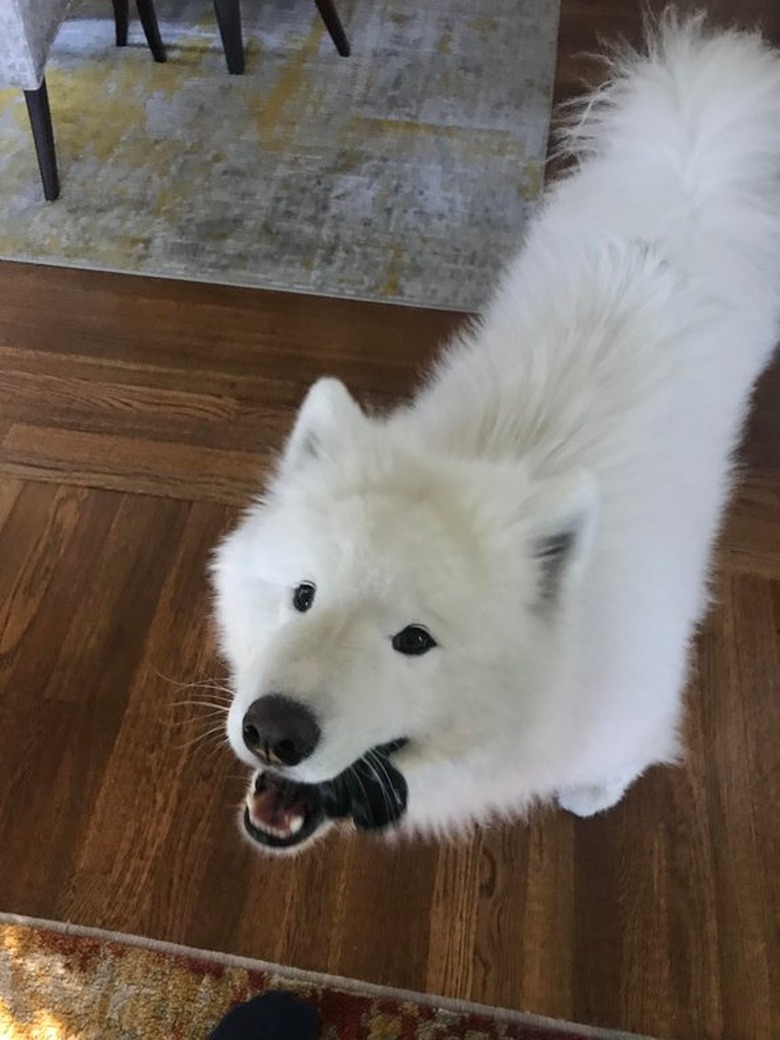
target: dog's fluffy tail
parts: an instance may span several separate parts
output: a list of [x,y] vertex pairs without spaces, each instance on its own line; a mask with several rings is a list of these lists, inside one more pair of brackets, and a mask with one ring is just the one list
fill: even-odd
[[610,59],[610,82],[575,106],[562,133],[563,151],[581,162],[586,181],[589,166],[610,191],[601,202],[594,217],[644,238],[662,242],[697,274],[716,280],[719,294],[749,293],[754,303],[771,304],[780,290],[780,57],[757,33],[708,29],[703,15],[681,18],[672,8],[648,29],[645,53],[623,49]]

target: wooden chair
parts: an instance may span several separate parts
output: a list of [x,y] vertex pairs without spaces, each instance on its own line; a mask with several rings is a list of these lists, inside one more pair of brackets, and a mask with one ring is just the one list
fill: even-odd
[[[14,86],[22,89],[26,100],[45,198],[50,201],[58,198],[60,192],[53,129],[44,71],[53,40],[65,16],[69,0],[16,0],[12,3],[0,0],[0,85]],[[156,61],[166,61],[166,54],[160,36],[152,0],[137,0],[137,6],[148,44]],[[113,0],[117,45],[122,46],[127,43],[128,0]]]
[[[155,61],[165,63],[167,55],[160,34],[153,0],[136,0],[136,5],[143,30],[149,47]],[[129,0],[112,0],[114,12],[116,46],[121,47],[126,46],[128,34],[129,6]]]
[[[233,74],[242,74],[245,67],[240,8],[240,0],[214,0],[214,8],[229,72]],[[351,49],[333,0],[315,0],[316,6],[340,56],[349,56]]]

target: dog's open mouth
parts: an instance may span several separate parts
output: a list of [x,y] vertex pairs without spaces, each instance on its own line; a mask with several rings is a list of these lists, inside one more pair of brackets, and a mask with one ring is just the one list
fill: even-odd
[[397,822],[405,812],[407,801],[407,784],[402,774],[392,763],[389,756],[407,743],[406,739],[399,739],[372,749],[332,780],[317,784],[298,783],[270,771],[257,774],[246,800],[243,817],[244,830],[254,841],[269,848],[281,849],[294,847],[306,841],[328,820],[351,818],[360,830],[380,830]]

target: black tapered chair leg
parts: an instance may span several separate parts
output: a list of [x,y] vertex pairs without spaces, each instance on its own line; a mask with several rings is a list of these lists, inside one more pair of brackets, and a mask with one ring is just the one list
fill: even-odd
[[240,0],[214,0],[214,9],[229,72],[233,74],[243,74],[245,66],[240,7]]
[[45,78],[37,90],[24,91],[35,145],[45,198],[49,201],[57,200],[60,191],[52,123]]
[[122,47],[127,45],[128,35],[129,13],[129,0],[113,0],[116,46]]
[[339,55],[345,57],[350,55],[351,49],[333,0],[314,0],[319,12],[330,34]]
[[155,61],[161,63],[166,61],[167,57],[165,47],[161,38],[153,0],[136,0],[139,15],[148,45]]

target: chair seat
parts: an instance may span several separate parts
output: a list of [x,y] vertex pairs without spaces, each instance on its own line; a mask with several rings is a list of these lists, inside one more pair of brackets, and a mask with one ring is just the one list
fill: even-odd
[[[14,86],[24,90],[41,176],[45,199],[54,200],[60,194],[53,129],[44,72],[50,49],[59,28],[65,17],[69,0],[0,0],[0,86]],[[166,53],[159,31],[153,0],[136,0],[139,14],[149,47],[156,61],[166,61]],[[113,0],[117,44],[121,46],[127,40],[128,0]]]
[[23,90],[36,90],[41,86],[46,61],[55,36],[64,19],[69,0],[4,0],[0,4],[0,85],[17,87]]

